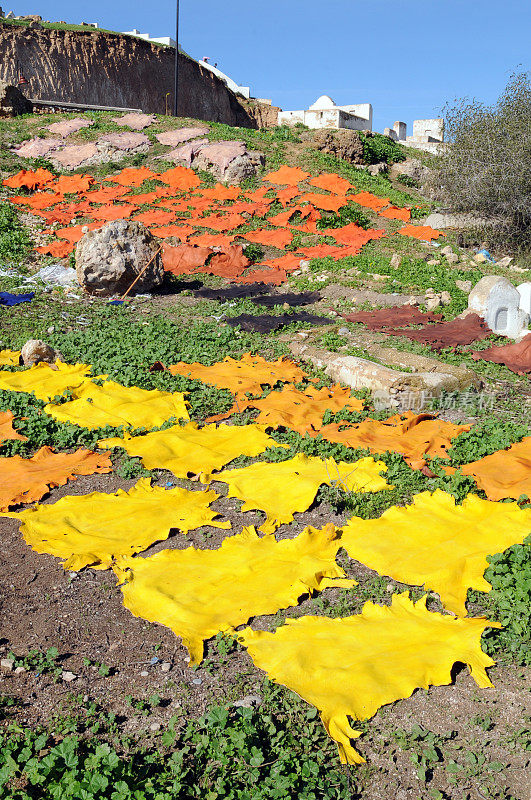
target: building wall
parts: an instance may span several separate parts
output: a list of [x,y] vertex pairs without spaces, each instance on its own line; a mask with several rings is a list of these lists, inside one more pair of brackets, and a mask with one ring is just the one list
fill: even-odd
[[[11,83],[17,79],[16,66],[17,59],[29,84],[27,95],[36,100],[60,100],[67,102],[141,109],[150,113],[165,113],[167,93],[169,109],[173,108],[175,49],[156,45],[136,37],[105,33],[99,30],[81,31],[34,29],[0,23],[0,79]],[[245,127],[256,127],[256,122],[236,97],[218,77],[187,56],[179,54],[179,115]]]

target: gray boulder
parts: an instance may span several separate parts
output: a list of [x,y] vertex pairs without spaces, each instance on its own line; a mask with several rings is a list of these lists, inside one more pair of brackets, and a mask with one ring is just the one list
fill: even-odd
[[394,163],[390,168],[390,177],[397,179],[400,175],[404,175],[413,180],[416,181],[419,186],[423,185],[432,176],[432,171],[422,163],[419,159],[407,158],[406,160]]
[[117,220],[108,223],[100,229],[86,233],[76,246],[76,272],[79,283],[87,293],[97,296],[108,296],[125,293],[145,266],[153,259],[133,289],[133,294],[146,292],[162,283],[164,275],[161,253],[155,254],[159,248],[159,243],[142,223],[129,220]]
[[255,176],[265,163],[265,158],[262,153],[255,151],[248,151],[244,142],[236,141],[221,141],[217,142],[211,142],[201,145],[192,156],[192,166],[196,169],[200,169],[210,172],[217,180],[227,184],[238,185],[245,179]]

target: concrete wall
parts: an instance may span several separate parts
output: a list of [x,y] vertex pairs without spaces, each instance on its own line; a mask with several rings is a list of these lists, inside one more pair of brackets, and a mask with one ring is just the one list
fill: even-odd
[[413,139],[422,142],[440,142],[444,141],[444,119],[440,118],[428,119],[415,120],[413,123]]
[[[151,113],[165,113],[167,92],[169,109],[173,108],[175,50],[132,37],[92,30],[85,32],[63,30],[35,29],[0,23],[0,80],[12,82],[19,77],[15,75],[17,59],[28,82],[27,96],[37,100],[60,100],[68,102],[135,108]],[[185,55],[179,54],[179,115],[245,127],[256,127],[256,122],[236,97],[218,77]]]

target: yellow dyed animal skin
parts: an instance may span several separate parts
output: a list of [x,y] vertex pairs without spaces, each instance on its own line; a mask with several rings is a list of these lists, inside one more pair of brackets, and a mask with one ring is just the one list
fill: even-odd
[[517,503],[494,503],[471,494],[466,497],[462,505],[457,505],[452,495],[437,489],[434,493],[424,492],[414,496],[412,504],[404,507],[391,507],[377,519],[352,518],[343,528],[342,543],[349,555],[382,575],[387,575],[403,583],[423,586],[438,592],[444,607],[458,615],[466,615],[466,600],[468,588],[489,593],[492,586],[482,577],[488,565],[486,556],[501,552],[511,545],[522,543],[531,529],[531,510],[519,508]]
[[126,387],[112,381],[105,381],[102,386],[89,381],[72,390],[73,400],[59,405],[49,404],[45,406],[45,412],[61,422],[69,422],[91,429],[109,425],[113,427],[128,426],[134,428],[151,428],[160,426],[171,418],[188,420],[189,416],[184,400],[184,395],[177,392],[173,393],[156,390],[146,390],[136,387]]
[[50,401],[56,396],[62,395],[67,389],[77,389],[86,383],[90,383],[88,376],[91,369],[90,365],[78,364],[70,365],[59,361],[52,365],[42,362],[27,369],[16,372],[0,371],[0,389],[10,391],[32,393],[39,399],[45,401]]
[[342,462],[336,463],[332,458],[324,460],[298,453],[294,458],[286,461],[273,463],[259,462],[245,468],[232,470],[225,470],[215,476],[215,480],[226,482],[229,486],[228,497],[235,497],[244,501],[241,511],[258,510],[266,511],[266,522],[258,529],[264,533],[273,533],[278,526],[294,521],[293,513],[307,510],[313,501],[320,485],[336,483],[347,491],[372,492],[393,489],[380,474],[388,469],[385,464],[368,457],[352,463]]
[[165,550],[149,558],[136,558],[121,562],[115,570],[119,578],[127,580],[122,587],[125,606],[136,616],[165,625],[181,638],[188,650],[193,664],[199,664],[203,657],[203,641],[219,633],[247,622],[251,616],[272,613],[297,603],[300,595],[332,586],[353,587],[355,582],[345,578],[345,572],[334,562],[341,542],[333,525],[328,525],[322,530],[308,528],[296,537],[277,542],[274,537],[259,537],[253,527],[245,528],[241,534],[226,538],[218,550]]
[[97,569],[105,569],[122,558],[140,552],[156,542],[167,539],[171,528],[177,528],[184,533],[204,525],[225,529],[230,529],[230,522],[215,521],[218,514],[208,507],[219,496],[213,491],[193,492],[177,487],[168,490],[161,487],[152,487],[148,478],[142,478],[127,492],[120,490],[112,494],[94,492],[88,495],[63,497],[54,504],[38,505],[24,511],[2,513],[0,516],[19,519],[24,540],[38,553],[46,553],[64,559],[63,568],[77,570],[87,566]]
[[267,448],[281,446],[266,434],[263,426],[254,425],[238,426],[222,426],[210,425],[200,428],[194,421],[183,427],[177,426],[135,437],[126,436],[101,440],[97,445],[102,448],[122,447],[130,456],[140,456],[143,465],[149,469],[167,469],[178,477],[184,478],[191,474],[203,474],[222,467],[240,455],[256,456],[264,452]]
[[6,350],[0,350],[0,366],[17,366],[19,363],[20,355],[21,355],[20,351],[13,351],[8,349]]
[[404,594],[393,596],[391,606],[380,606],[367,602],[359,615],[345,618],[307,617],[289,619],[273,633],[246,628],[237,638],[247,649],[256,666],[264,670],[271,679],[286,686],[317,707],[328,734],[337,742],[342,763],[360,763],[364,760],[350,742],[362,734],[349,726],[348,715],[359,721],[369,719],[381,706],[410,696],[417,687],[426,689],[431,685],[446,685],[452,682],[451,670],[455,662],[465,662],[477,684],[483,688],[492,686],[485,669],[495,663],[481,649],[480,638],[486,627],[502,627],[483,618],[463,619],[426,611],[426,596],[414,603]]

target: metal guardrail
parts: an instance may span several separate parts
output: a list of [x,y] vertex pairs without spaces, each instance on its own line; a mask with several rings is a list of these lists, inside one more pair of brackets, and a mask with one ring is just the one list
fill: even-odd
[[30,102],[35,106],[41,106],[55,108],[65,108],[75,110],[88,110],[101,111],[124,112],[142,112],[142,109],[134,108],[115,107],[86,104],[75,103],[58,100],[42,100],[29,98]]

